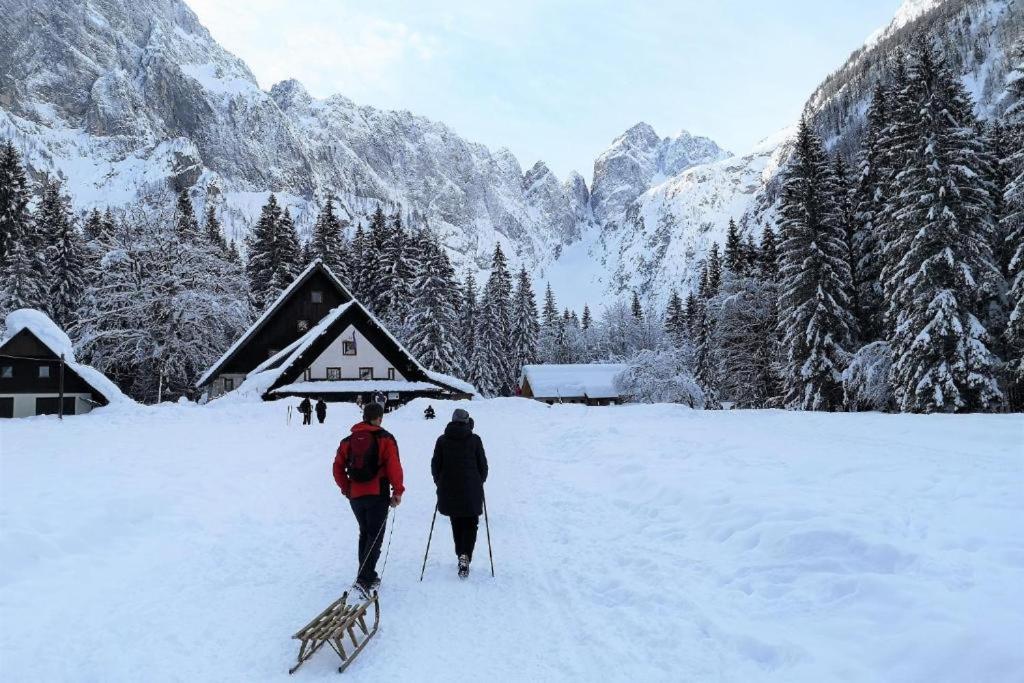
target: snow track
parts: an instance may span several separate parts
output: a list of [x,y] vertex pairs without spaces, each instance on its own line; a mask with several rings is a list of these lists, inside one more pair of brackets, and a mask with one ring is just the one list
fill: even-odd
[[[470,579],[458,580],[448,521],[439,515],[425,581],[417,582],[434,502],[428,467],[432,446],[454,404],[434,403],[440,419],[425,422],[419,401],[387,417],[385,425],[398,439],[408,480],[384,580],[381,631],[344,676],[350,680],[530,680],[1015,681],[1024,669],[1018,638],[1024,627],[1024,423],[1019,416],[828,415],[769,411],[694,412],[677,406],[549,407],[521,400],[501,399],[469,403],[492,464],[488,493],[497,577],[490,579],[483,522]],[[335,446],[355,416],[354,407],[331,405],[326,426],[285,425],[285,405],[222,400],[208,406],[112,407],[63,421],[39,418],[0,422],[0,673],[5,681],[285,681],[296,649],[289,636],[343,591],[355,571],[353,520],[329,473]],[[324,650],[291,679],[338,680],[333,654]]]

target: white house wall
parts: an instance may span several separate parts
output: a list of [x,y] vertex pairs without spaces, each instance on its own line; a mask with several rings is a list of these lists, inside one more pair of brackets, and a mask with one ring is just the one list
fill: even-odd
[[[13,418],[31,417],[36,415],[36,398],[59,398],[60,394],[52,393],[40,393],[36,394],[22,393],[0,394],[0,398],[13,398]],[[75,398],[75,414],[83,414],[91,411],[94,406],[90,394],[65,393],[64,398]]]
[[[388,370],[394,367],[372,344],[353,327],[349,325],[309,367],[309,380],[326,380],[328,367],[336,367],[341,369],[341,379],[359,379],[359,368],[372,367],[374,379],[388,379]],[[353,339],[353,334],[356,342],[356,355],[343,355],[343,341]],[[407,379],[395,368],[394,373],[394,380]]]

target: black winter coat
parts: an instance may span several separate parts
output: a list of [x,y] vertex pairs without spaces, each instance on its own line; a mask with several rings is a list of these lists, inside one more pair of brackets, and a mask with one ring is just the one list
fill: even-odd
[[437,487],[438,511],[443,515],[454,517],[478,516],[482,514],[483,500],[483,486],[488,474],[488,465],[481,439],[466,423],[453,422],[448,424],[443,435],[437,439],[431,464],[433,479]]

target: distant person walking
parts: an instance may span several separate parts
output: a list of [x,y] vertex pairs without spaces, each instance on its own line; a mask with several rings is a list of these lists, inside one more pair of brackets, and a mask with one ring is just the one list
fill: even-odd
[[432,406],[428,405],[424,412],[425,419],[434,419],[436,414]]
[[325,421],[327,410],[327,406],[324,400],[321,397],[317,402],[315,406],[315,410],[318,421],[319,424],[323,424]]
[[359,527],[358,561],[359,570],[354,587],[367,598],[378,587],[381,581],[375,567],[380,554],[389,507],[397,507],[401,502],[404,491],[403,472],[396,439],[381,427],[384,412],[381,404],[369,403],[363,410],[363,421],[353,426],[350,435],[342,440],[337,451],[333,469],[335,481],[349,502]]
[[303,416],[303,425],[307,425],[311,424],[312,405],[308,397],[305,397],[299,405],[298,410]]
[[459,408],[454,411],[451,422],[446,426],[444,434],[437,439],[431,463],[433,479],[437,488],[437,511],[450,518],[458,564],[458,575],[462,578],[468,577],[477,536],[479,517],[482,513],[484,493],[483,485],[488,475],[488,464],[481,438],[472,432],[472,420],[466,410]]

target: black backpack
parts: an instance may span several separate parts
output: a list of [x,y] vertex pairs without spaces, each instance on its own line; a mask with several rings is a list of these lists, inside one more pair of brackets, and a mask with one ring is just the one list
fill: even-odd
[[373,480],[381,468],[378,439],[375,431],[358,431],[346,437],[349,447],[345,467],[346,474],[350,480],[358,482],[368,482]]

